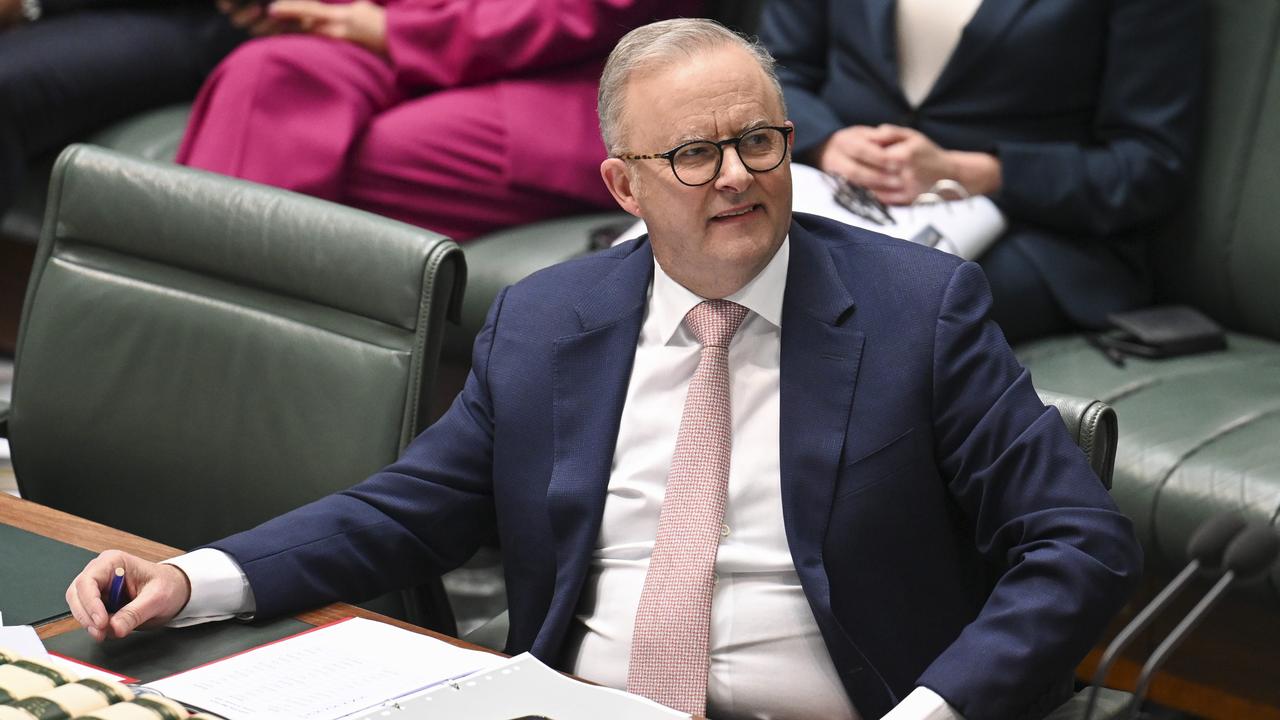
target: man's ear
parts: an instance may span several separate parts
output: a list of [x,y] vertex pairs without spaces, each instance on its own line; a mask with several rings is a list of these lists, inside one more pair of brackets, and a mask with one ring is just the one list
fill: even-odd
[[611,194],[623,210],[637,217],[641,217],[639,204],[636,199],[635,188],[626,162],[618,158],[608,158],[601,163],[600,170],[602,178]]

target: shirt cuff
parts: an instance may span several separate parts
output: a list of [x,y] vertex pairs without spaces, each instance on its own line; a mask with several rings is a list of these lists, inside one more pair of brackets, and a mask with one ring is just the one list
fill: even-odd
[[927,687],[918,687],[881,719],[884,720],[964,720],[963,716],[946,702],[942,697]]
[[191,590],[190,597],[185,607],[165,625],[169,627],[184,627],[212,621],[236,618],[245,620],[252,619],[257,607],[247,578],[236,561],[228,554],[212,548],[202,548],[162,562],[176,566],[185,573],[189,581]]

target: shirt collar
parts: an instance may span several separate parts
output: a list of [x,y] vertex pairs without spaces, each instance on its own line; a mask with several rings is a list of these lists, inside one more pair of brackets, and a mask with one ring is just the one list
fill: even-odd
[[[781,328],[782,306],[789,260],[789,234],[765,268],[741,289],[725,298],[743,306],[777,328]],[[655,259],[655,269],[648,310],[647,325],[652,328],[659,342],[667,344],[681,327],[685,315],[696,305],[704,300],[668,276]]]

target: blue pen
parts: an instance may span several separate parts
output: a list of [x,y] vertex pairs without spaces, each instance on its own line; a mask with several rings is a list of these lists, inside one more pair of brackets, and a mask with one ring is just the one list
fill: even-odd
[[124,568],[118,566],[115,570],[111,583],[107,600],[106,607],[108,613],[113,614],[117,612],[122,605],[125,575]]

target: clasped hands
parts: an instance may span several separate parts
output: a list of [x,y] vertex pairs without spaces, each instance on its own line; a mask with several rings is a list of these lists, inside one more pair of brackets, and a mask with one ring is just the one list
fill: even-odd
[[217,0],[218,9],[228,16],[233,25],[245,29],[252,35],[261,36],[285,33],[303,33],[329,37],[354,43],[380,55],[387,55],[386,11],[383,7],[367,0],[339,3],[330,3],[317,0],[277,0],[267,3],[252,2],[240,3],[235,0]]
[[819,168],[829,173],[837,174],[873,192],[880,201],[889,205],[908,205],[940,180],[949,179],[959,182],[970,195],[984,195],[998,191],[1001,181],[1000,162],[995,156],[985,153],[945,150],[916,129],[886,124],[876,126],[850,126],[833,133],[817,152]]

